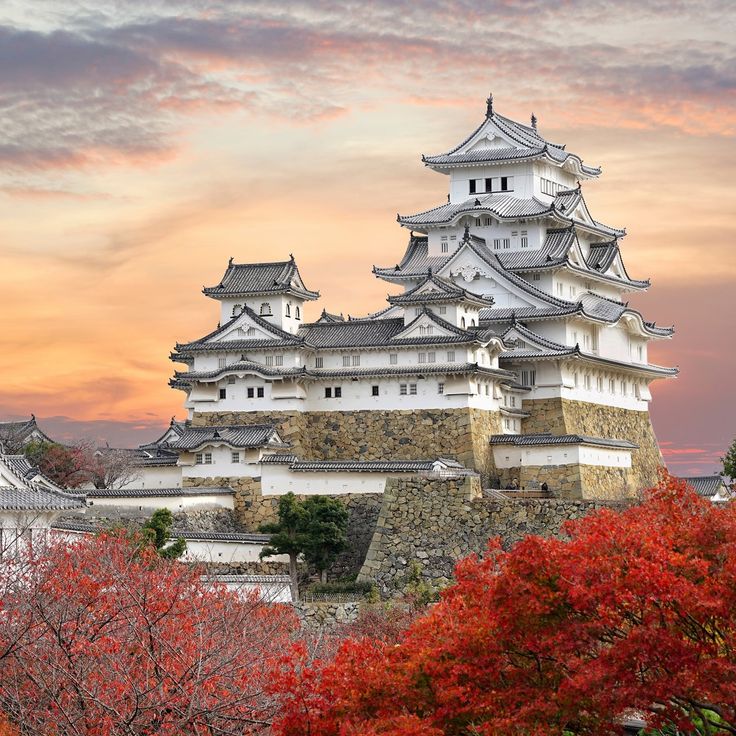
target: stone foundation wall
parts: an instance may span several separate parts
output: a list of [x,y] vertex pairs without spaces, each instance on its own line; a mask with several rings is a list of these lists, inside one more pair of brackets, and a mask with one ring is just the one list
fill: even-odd
[[501,432],[501,413],[475,409],[437,409],[433,410],[372,410],[360,411],[310,412],[302,414],[297,412],[216,412],[195,414],[191,422],[195,426],[226,424],[272,423],[278,426],[283,438],[292,443],[295,454],[306,459],[397,460],[425,460],[443,456],[451,457],[486,475],[492,472],[493,462],[488,443],[489,435]]
[[484,553],[489,538],[500,536],[503,545],[507,548],[529,534],[560,536],[562,524],[569,519],[579,518],[607,504],[599,502],[538,499],[502,501],[483,497],[477,478],[470,477],[462,481],[415,478],[389,480],[374,535],[358,579],[375,582],[383,596],[395,596],[406,582],[414,561],[418,562],[424,579],[439,588],[450,583],[456,561],[471,553]]
[[360,611],[360,602],[352,602],[339,603],[331,602],[298,602],[292,604],[304,628],[311,630],[316,630],[352,623],[357,619]]
[[[639,449],[632,452],[632,466],[627,483],[627,495],[655,485],[658,479],[658,469],[664,465],[648,412],[631,410],[557,398],[558,399],[524,400],[523,410],[531,412],[531,416],[522,422],[522,433],[550,432],[554,434],[580,434],[629,440],[639,445]],[[613,469],[600,468],[599,478],[610,488],[620,483],[620,474]],[[587,473],[588,478],[592,478],[592,473]]]

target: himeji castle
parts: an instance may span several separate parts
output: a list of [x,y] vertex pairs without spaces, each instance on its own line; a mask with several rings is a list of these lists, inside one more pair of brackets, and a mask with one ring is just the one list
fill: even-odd
[[583,195],[583,183],[600,176],[601,170],[541,135],[534,115],[526,125],[497,113],[489,96],[484,120],[467,137],[444,153],[422,156],[425,167],[447,178],[447,200],[422,212],[397,216],[398,224],[408,231],[408,245],[395,264],[373,266],[373,274],[393,286],[386,307],[364,317],[348,318],[325,311],[313,322],[306,315],[320,294],[305,284],[294,257],[269,263],[229,262],[220,281],[202,291],[219,304],[219,327],[198,339],[177,344],[171,360],[183,364],[170,383],[185,394],[187,422],[173,424],[161,441],[142,449],[152,472],[181,472],[184,484],[234,485],[238,478],[297,492],[357,491],[372,478],[424,468],[462,468],[479,473],[486,488],[543,487],[565,498],[621,498],[655,482],[661,458],[648,415],[653,381],[674,376],[677,369],[652,364],[647,354],[650,341],[671,338],[673,329],[656,325],[626,303],[627,293],[647,290],[650,281],[628,274],[620,246],[626,230],[594,220]]

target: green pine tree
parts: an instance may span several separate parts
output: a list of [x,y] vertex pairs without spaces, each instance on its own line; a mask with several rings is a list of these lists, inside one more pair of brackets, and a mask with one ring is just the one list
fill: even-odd
[[324,496],[310,496],[304,502],[304,506],[309,515],[309,521],[306,529],[304,553],[305,559],[316,568],[320,575],[321,581],[326,583],[326,570],[337,554],[344,549],[347,541],[346,530],[349,515],[343,504],[339,500]]
[[167,559],[178,559],[186,550],[186,542],[181,536],[170,542],[170,534],[173,523],[173,515],[169,509],[158,509],[152,515],[150,519],[143,524],[141,531],[145,538],[154,545],[160,557]]
[[736,439],[734,439],[726,453],[721,459],[723,466],[723,475],[727,476],[730,480],[732,484],[736,482]]

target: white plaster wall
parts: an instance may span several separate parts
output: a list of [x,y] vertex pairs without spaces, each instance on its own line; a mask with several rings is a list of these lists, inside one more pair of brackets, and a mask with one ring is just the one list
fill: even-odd
[[520,447],[497,445],[492,448],[496,467],[507,468],[525,466],[582,464],[606,467],[618,467],[627,468],[631,467],[631,452],[627,450],[619,450],[579,445]]
[[[290,587],[288,582],[284,582],[274,577],[274,581],[254,582],[219,582],[229,591],[250,598],[253,594],[258,593],[258,599],[268,603],[291,603]],[[214,583],[216,579],[209,579]]]
[[223,508],[232,510],[234,506],[233,494],[207,494],[172,496],[139,497],[131,496],[108,498],[88,498],[87,505],[98,510],[111,509],[147,511],[165,508],[175,513],[186,510],[195,509],[204,509]]
[[[179,461],[183,478],[234,477],[254,477],[258,475],[258,468],[257,463],[260,457],[259,450],[235,450],[225,445],[208,445],[200,451],[203,455],[208,452],[212,454],[212,463],[195,464],[196,452],[181,453]],[[231,455],[234,451],[240,452],[240,461],[236,463],[232,462]]]
[[[260,553],[266,544],[258,542],[234,541],[215,541],[186,539],[187,549],[182,558],[186,561],[213,562],[223,563],[238,562],[258,562]],[[278,555],[266,559],[270,562],[288,563],[288,555]]]
[[181,469],[177,466],[165,466],[155,467],[145,466],[140,468],[140,474],[135,479],[125,486],[125,489],[131,489],[172,488],[181,487]]
[[534,189],[532,163],[509,164],[510,163],[496,164],[490,164],[483,166],[457,168],[450,172],[449,192],[451,203],[458,203],[482,194],[469,194],[469,179],[482,179],[490,177],[514,177],[513,190],[509,194],[518,198],[530,198],[533,194]]
[[279,496],[290,492],[307,495],[337,495],[349,493],[383,493],[387,478],[392,477],[401,477],[406,474],[399,474],[356,472],[294,472],[286,465],[263,463],[261,467],[261,476],[262,492],[264,496]]

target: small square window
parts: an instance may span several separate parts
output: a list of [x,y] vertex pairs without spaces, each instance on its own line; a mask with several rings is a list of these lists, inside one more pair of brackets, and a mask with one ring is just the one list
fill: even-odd
[[399,385],[399,391],[400,395],[407,395],[407,384],[403,383]]
[[448,351],[447,354],[447,363],[451,363],[455,362],[456,359],[455,355],[455,351]]
[[353,355],[352,358],[352,366],[360,366],[360,355]]
[[436,356],[435,352],[428,352],[427,355],[427,362],[430,363],[435,363],[436,361]]
[[227,397],[227,391],[225,388],[221,388],[220,390],[219,388],[219,399],[226,399]]
[[372,396],[379,396],[379,386],[377,385],[373,385],[372,388]]
[[275,356],[275,365],[278,366],[283,366],[283,355],[279,355]]
[[195,456],[195,463],[198,464],[202,464],[203,462],[203,454],[201,453],[197,453]]
[[264,396],[264,388],[262,387],[258,387],[257,390],[257,397],[259,398],[263,398]]
[[390,354],[389,357],[389,361],[391,365],[396,365],[398,362],[398,355],[396,354]]
[[235,376],[229,376],[227,380],[227,382],[229,385],[233,385],[236,383],[236,379]]
[[233,451],[232,453],[231,451],[231,461],[233,464],[241,462],[240,461],[240,453],[238,452]]
[[274,355],[270,355],[265,357],[265,365],[268,366],[273,366],[274,364]]
[[412,395],[416,395],[417,393],[417,385],[416,383],[413,383],[409,384],[409,394]]
[[325,399],[326,398],[331,398],[332,396],[332,388],[330,387],[325,387],[324,392]]
[[335,387],[334,390],[334,397],[337,398],[341,398],[342,394],[342,390],[341,387]]
[[212,453],[207,452],[209,453],[204,453],[204,464],[212,464]]
[[322,357],[316,357],[315,360],[315,367],[318,368],[323,368],[324,366],[324,358]]
[[218,368],[224,368],[226,365],[226,358],[222,357],[221,357],[219,358],[218,359]]
[[255,389],[252,387],[248,387],[247,390],[247,397],[250,398],[254,398],[255,394]]
[[439,314],[443,314],[443,315],[447,313],[447,307],[445,306],[440,306],[439,309]]
[[342,358],[342,363],[343,367],[349,367],[351,363],[351,356],[347,355],[343,355]]

